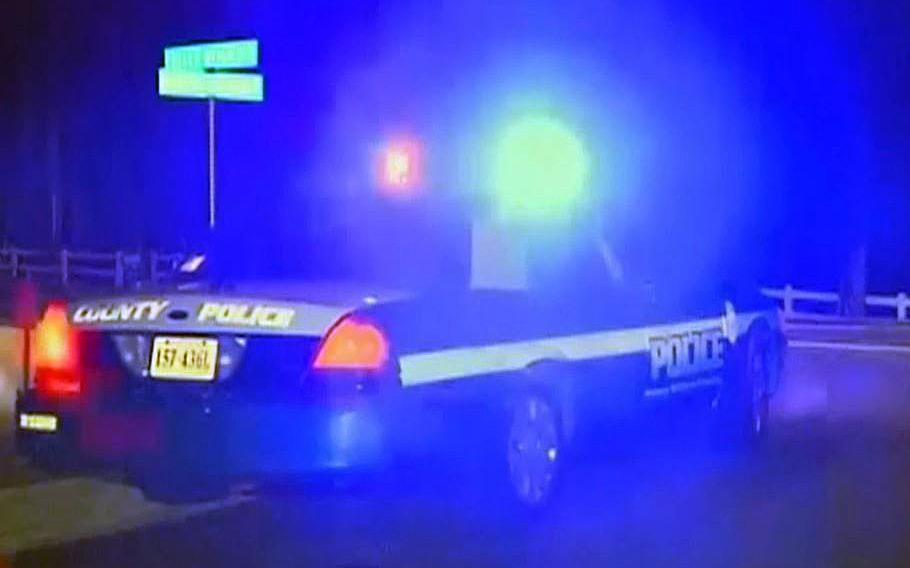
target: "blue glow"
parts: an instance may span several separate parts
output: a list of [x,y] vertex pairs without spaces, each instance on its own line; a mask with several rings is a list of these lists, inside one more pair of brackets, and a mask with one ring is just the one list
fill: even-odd
[[[593,197],[611,239],[631,257],[663,266],[653,270],[695,280],[732,258],[735,272],[755,272],[768,284],[795,278],[808,287],[835,288],[839,261],[852,242],[873,237],[880,246],[869,262],[891,267],[879,289],[897,288],[909,263],[894,260],[893,251],[906,251],[908,199],[896,189],[908,186],[906,117],[901,108],[904,68],[893,66],[893,54],[906,52],[906,36],[883,4],[869,10],[829,9],[818,3],[770,2],[707,6],[669,0],[616,3],[432,3],[419,6],[389,5],[378,11],[365,3],[301,3],[279,0],[263,4],[228,3],[216,10],[197,5],[177,19],[167,6],[148,6],[141,18],[120,18],[123,41],[113,49],[104,19],[81,18],[75,5],[60,9],[60,33],[48,38],[54,49],[29,52],[16,68],[36,78],[25,82],[9,129],[13,150],[6,201],[8,234],[24,245],[48,235],[47,194],[36,197],[32,188],[48,187],[44,175],[59,177],[60,187],[92,187],[70,192],[64,210],[67,238],[81,248],[150,245],[196,248],[206,242],[205,201],[198,198],[206,172],[204,109],[193,103],[162,103],[151,86],[163,46],[221,37],[259,37],[262,72],[269,77],[268,104],[218,110],[219,215],[224,215],[226,246],[266,270],[278,261],[253,249],[277,250],[277,241],[299,243],[282,251],[284,265],[345,264],[346,258],[324,254],[320,239],[331,232],[351,234],[349,222],[327,212],[344,206],[349,218],[376,219],[369,196],[376,193],[371,144],[404,125],[429,147],[426,168],[434,177],[424,194],[448,202],[436,211],[482,211],[489,181],[488,142],[515,115],[542,112],[565,118],[590,150]],[[100,130],[95,119],[113,108],[122,109],[119,120]],[[59,140],[60,167],[48,168],[47,146]],[[84,44],[82,51],[111,57],[77,57],[70,47]],[[263,235],[258,245],[243,237],[251,233]],[[48,88],[41,75],[66,88]],[[47,34],[33,22],[27,33]],[[518,101],[513,93],[532,93]]]
[[581,207],[589,185],[590,161],[584,144],[571,129],[561,122],[549,116],[529,116],[509,124],[493,143],[494,156],[491,176],[498,215],[502,218],[528,222],[545,222],[567,217]]

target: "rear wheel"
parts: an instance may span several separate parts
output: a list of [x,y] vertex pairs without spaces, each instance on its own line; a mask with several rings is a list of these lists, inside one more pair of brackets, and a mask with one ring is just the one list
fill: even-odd
[[128,473],[131,481],[139,488],[145,498],[151,501],[174,504],[201,502],[217,499],[226,496],[230,490],[226,478],[205,476],[182,470],[161,460],[149,461],[134,461],[129,466]]
[[162,418],[164,426],[160,447],[155,451],[133,458],[128,464],[128,474],[132,481],[149,500],[171,503],[201,502],[221,498],[229,492],[229,485],[225,465],[226,450],[223,425],[216,416],[195,408],[176,407],[167,409]]
[[772,359],[772,348],[769,334],[760,328],[750,333],[745,344],[734,352],[733,359],[727,369],[727,376],[719,397],[716,424],[717,435],[721,440],[738,445],[752,446],[757,444],[767,437],[769,422],[769,404],[768,381]]
[[766,436],[769,423],[769,398],[766,387],[767,375],[767,350],[750,355],[750,378],[752,396],[749,405],[749,432],[747,438],[752,441],[758,441]]
[[519,396],[512,405],[508,428],[506,452],[511,492],[520,504],[531,509],[540,508],[550,500],[557,486],[561,463],[562,451],[558,411],[548,398],[538,393],[527,393]]

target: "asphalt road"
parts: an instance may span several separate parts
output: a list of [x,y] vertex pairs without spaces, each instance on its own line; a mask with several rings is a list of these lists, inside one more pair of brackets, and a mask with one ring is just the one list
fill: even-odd
[[169,507],[147,503],[115,480],[47,478],[6,457],[0,464],[0,552],[15,566],[419,566],[721,566],[910,566],[910,353],[844,350],[828,346],[809,346],[791,350],[783,390],[772,406],[774,430],[764,449],[748,454],[719,451],[701,442],[698,424],[684,424],[647,438],[650,442],[573,465],[552,508],[536,518],[526,518],[464,480],[401,473],[393,482],[328,490],[294,488],[253,495],[238,494],[225,501],[189,507]]

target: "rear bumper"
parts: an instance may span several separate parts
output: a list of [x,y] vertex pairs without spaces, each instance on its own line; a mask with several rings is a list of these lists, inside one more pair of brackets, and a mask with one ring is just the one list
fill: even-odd
[[114,462],[148,459],[168,459],[183,468],[216,474],[238,475],[311,473],[356,469],[371,469],[386,461],[392,451],[391,413],[381,396],[365,398],[337,404],[277,403],[240,404],[226,401],[158,408],[123,407],[101,410],[42,401],[28,393],[21,393],[16,403],[16,448],[21,455],[32,458],[51,456],[71,458],[81,463]]
[[390,416],[377,401],[340,406],[275,404],[235,406],[225,411],[220,418],[214,418],[223,448],[222,454],[228,471],[242,475],[300,473],[357,469],[370,469],[385,462],[393,450],[391,441]]

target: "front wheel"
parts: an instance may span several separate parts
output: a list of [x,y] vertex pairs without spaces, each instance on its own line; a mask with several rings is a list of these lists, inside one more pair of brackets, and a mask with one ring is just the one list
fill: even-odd
[[510,485],[513,495],[520,504],[530,509],[540,508],[550,500],[556,488],[561,464],[562,452],[558,412],[548,398],[538,393],[527,393],[519,396],[512,405],[508,428],[506,452]]

